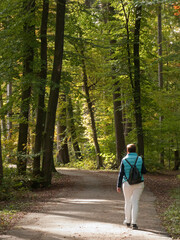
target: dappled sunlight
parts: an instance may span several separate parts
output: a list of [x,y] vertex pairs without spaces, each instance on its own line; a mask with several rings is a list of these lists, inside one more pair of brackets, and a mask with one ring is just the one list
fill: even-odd
[[[115,201],[113,200],[101,199],[67,199],[63,198],[65,199],[60,198],[62,199],[61,202],[72,203],[77,204],[75,203],[80,204],[90,204],[88,203],[93,204],[93,203],[95,204],[99,203],[103,204],[101,203],[105,204],[109,204],[113,203],[113,205]],[[119,200],[118,200],[115,202],[119,203]]]
[[[12,230],[8,232],[5,239],[16,240],[28,240],[32,239],[53,240],[63,239],[74,240],[118,240],[122,239],[131,240],[169,240],[169,238],[161,231],[158,219],[156,218],[156,214],[153,203],[154,199],[149,192],[145,192],[142,198],[139,225],[140,229],[135,231],[123,225],[124,215],[124,200],[122,194],[118,194],[112,187],[106,174],[102,175],[100,178],[95,174],[84,172],[81,171],[79,175],[77,171],[69,171],[69,175],[77,173],[76,174],[82,178],[76,178],[75,185],[70,191],[62,192],[58,196],[48,200],[42,209],[41,209],[36,213],[27,214],[23,220]],[[147,218],[147,213],[152,217]]]

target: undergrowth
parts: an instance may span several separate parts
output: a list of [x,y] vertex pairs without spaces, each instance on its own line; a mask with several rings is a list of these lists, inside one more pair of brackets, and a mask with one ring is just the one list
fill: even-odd
[[32,188],[32,184],[34,184],[32,177],[29,172],[26,176],[18,176],[15,169],[9,168],[11,169],[5,169],[5,175],[1,186],[0,187],[0,234],[11,228],[19,217],[24,213],[30,211],[34,209],[39,210],[39,205],[37,209],[36,208],[36,204],[34,205],[35,202],[38,203],[44,202],[45,200],[50,198],[56,194],[57,190],[61,188],[62,182],[66,180],[58,173],[53,173],[52,185],[46,188],[40,186],[40,184]]
[[164,220],[164,224],[167,231],[173,238],[174,239],[179,239],[180,237],[180,190],[179,188],[175,190],[174,190],[172,194],[172,203],[167,209],[163,215]]

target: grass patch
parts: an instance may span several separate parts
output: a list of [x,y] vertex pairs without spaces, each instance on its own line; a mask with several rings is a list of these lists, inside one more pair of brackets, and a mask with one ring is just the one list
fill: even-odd
[[165,226],[165,227],[167,231],[173,238],[174,239],[178,239],[180,236],[180,201],[180,190],[179,188],[175,190],[174,190],[172,194],[172,203],[168,208],[163,215]]

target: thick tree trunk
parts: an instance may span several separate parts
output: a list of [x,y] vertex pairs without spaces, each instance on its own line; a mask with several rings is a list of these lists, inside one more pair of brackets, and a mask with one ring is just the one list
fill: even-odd
[[82,156],[79,145],[77,140],[77,136],[76,131],[74,120],[73,109],[71,97],[69,95],[68,100],[68,114],[70,119],[69,120],[69,125],[71,136],[72,141],[75,154],[77,160],[82,160]]
[[1,127],[0,130],[0,185],[1,185],[3,178],[3,166],[2,155],[2,151],[1,138]]
[[95,147],[97,162],[97,168],[103,167],[102,159],[99,145],[97,135],[97,131],[95,121],[94,113],[92,103],[90,99],[88,84],[88,80],[87,76],[85,63],[84,58],[84,53],[83,51],[81,52],[82,58],[82,63],[83,77],[84,89],[86,97],[88,107],[89,115],[90,113],[91,125],[93,134],[93,138]]
[[[33,72],[33,66],[34,50],[32,46],[32,41],[34,41],[35,37],[35,27],[30,21],[30,19],[26,19],[24,25],[24,67],[23,74],[22,91],[21,102],[22,100],[21,107],[21,116],[23,120],[22,121],[19,125],[18,149],[17,165],[18,173],[19,174],[25,174],[26,172],[27,156],[26,157],[27,149],[28,125],[29,115],[30,102],[31,92],[31,79]],[[31,20],[34,16],[35,10],[35,0],[31,0],[27,1],[24,1],[24,9],[25,13],[30,14],[30,16]]]
[[43,172],[45,186],[51,184],[52,172],[51,174],[52,165],[53,147],[54,133],[56,114],[59,92],[60,82],[62,67],[63,52],[64,38],[64,33],[65,11],[65,5],[66,1],[64,0],[57,0],[56,26],[55,47],[54,61],[53,68],[51,83],[50,93],[46,118],[45,134],[44,138],[43,155],[42,173]]
[[114,108],[114,114],[115,128],[116,142],[117,166],[119,166],[122,158],[125,153],[126,149],[125,143],[124,132],[122,112],[121,99],[120,101],[121,96],[120,91],[119,82],[116,82],[114,85],[115,89],[114,90],[113,96]]
[[140,64],[139,47],[140,43],[139,42],[140,33],[141,13],[142,8],[143,7],[140,6],[136,7],[136,18],[135,22],[134,39],[134,90],[133,88],[134,102],[135,113],[136,125],[137,134],[138,146],[138,154],[144,157],[144,142],[143,129],[142,122],[141,103],[141,98],[140,79]]
[[59,146],[57,156],[57,162],[60,162],[64,164],[69,163],[69,154],[67,140],[67,132],[66,115],[67,117],[66,108],[66,96],[65,94],[61,94],[59,102],[60,102],[60,112],[58,117],[57,126],[57,140],[59,144],[58,144]]
[[[12,107],[9,107],[9,109],[7,115],[7,139],[10,140],[12,136],[12,119],[11,121],[12,113]],[[9,82],[7,85],[7,103],[9,103],[9,100],[12,95],[12,82]]]
[[41,24],[41,73],[40,71],[41,88],[38,90],[40,91],[38,99],[38,105],[36,123],[36,134],[34,150],[35,158],[34,156],[33,167],[33,174],[36,175],[40,174],[40,162],[42,146],[43,133],[45,125],[45,114],[44,110],[45,104],[44,105],[45,94],[45,90],[47,75],[47,26],[48,22],[49,4],[49,0],[43,0],[43,8]]
[[174,165],[174,170],[179,170],[180,164],[179,150],[176,150],[174,153],[175,158]]

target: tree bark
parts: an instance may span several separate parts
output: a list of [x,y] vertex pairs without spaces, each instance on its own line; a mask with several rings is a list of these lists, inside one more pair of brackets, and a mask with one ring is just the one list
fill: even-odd
[[[6,134],[6,125],[5,114],[2,113],[1,116],[1,131],[5,139],[6,139],[7,135]],[[3,107],[3,97],[1,87],[0,85],[0,109],[4,108]]]
[[86,71],[86,67],[84,57],[84,52],[82,49],[81,53],[82,57],[82,63],[83,77],[84,89],[86,97],[86,99],[88,107],[89,115],[90,113],[91,125],[93,134],[93,138],[95,147],[97,162],[97,168],[103,167],[102,159],[99,145],[97,135],[97,131],[95,121],[94,113],[92,103],[90,99],[88,84],[88,80]]
[[134,104],[135,114],[136,124],[138,148],[138,154],[142,156],[144,159],[144,142],[143,129],[142,122],[141,103],[141,98],[140,79],[140,62],[139,47],[140,45],[139,40],[140,34],[141,18],[141,14],[142,8],[143,7],[139,6],[137,7],[136,8],[135,28],[134,33],[134,41],[133,45],[134,49],[134,90],[133,88]]
[[120,101],[121,96],[120,91],[119,82],[116,82],[114,85],[115,89],[114,90],[113,96],[114,110],[114,114],[115,128],[116,142],[117,166],[119,166],[121,162],[122,157],[123,157],[125,152],[126,152],[125,140],[124,136],[124,132],[122,112],[121,99]]
[[125,8],[125,6],[122,0],[121,1],[121,2],[125,18],[126,22],[125,27],[126,27],[127,41],[127,45],[126,43],[127,48],[128,62],[128,66],[129,76],[132,87],[133,89],[134,87],[133,79],[132,70],[131,56],[130,45],[130,38],[129,23],[129,15],[130,14],[126,13]]
[[66,110],[66,96],[65,94],[61,94],[60,99],[60,112],[58,117],[57,126],[57,140],[59,144],[58,144],[59,146],[57,156],[57,162],[60,162],[64,164],[69,163],[69,154],[67,140],[67,132],[66,115],[67,117]]
[[158,80],[160,89],[162,89],[164,84],[163,83],[163,68],[162,53],[162,24],[161,9],[161,3],[158,7],[158,54],[159,58],[158,67]]
[[176,150],[174,153],[175,160],[174,163],[174,170],[179,170],[180,164],[179,150]]
[[[12,136],[12,123],[11,119],[12,115],[12,108],[10,105],[7,115],[7,139],[10,140]],[[12,95],[12,82],[9,82],[7,85],[7,103],[9,103],[9,100]]]
[[[112,69],[112,78],[114,83],[113,85],[114,89],[113,94],[114,115],[115,128],[116,144],[116,164],[118,168],[119,164],[120,166],[121,160],[126,150],[125,144],[124,129],[123,122],[122,109],[121,96],[120,89],[120,85],[119,81],[116,81],[116,74],[115,76],[116,70],[116,66],[113,66]],[[114,20],[114,18],[115,12],[113,7],[109,4],[108,3],[108,8],[109,14],[108,21],[110,21]],[[112,46],[111,51],[111,56],[114,52],[113,48],[117,41],[114,39],[113,38],[110,42],[111,46]]]
[[49,0],[43,0],[43,8],[41,24],[41,70],[40,74],[41,86],[39,95],[38,100],[38,105],[36,123],[36,129],[35,136],[36,136],[35,140],[34,153],[35,155],[33,163],[33,174],[36,175],[40,174],[40,164],[42,145],[43,133],[45,125],[45,114],[44,109],[45,105],[44,101],[45,97],[45,90],[47,75],[47,26],[48,22],[49,4]]
[[75,129],[74,117],[73,110],[72,101],[70,96],[68,96],[68,109],[69,121],[69,125],[71,136],[72,141],[75,154],[77,160],[82,160],[82,156],[79,145],[77,140],[76,127]]
[[47,185],[51,184],[52,172],[51,173],[52,165],[53,148],[54,132],[55,122],[57,105],[58,101],[60,82],[62,67],[63,52],[64,38],[64,33],[65,11],[65,7],[66,1],[64,0],[57,0],[56,21],[56,26],[55,47],[54,60],[52,76],[51,83],[50,94],[48,104],[48,108],[46,117],[45,134],[44,138],[43,155],[43,159],[42,170],[44,178],[44,184]]
[[32,41],[36,40],[35,39],[35,27],[31,22],[35,12],[35,0],[30,0],[28,1],[24,1],[24,9],[25,13],[30,14],[30,19],[25,19],[24,28],[24,63],[22,88],[21,103],[21,113],[22,121],[19,125],[18,149],[17,165],[18,173],[19,175],[24,174],[26,173],[27,155],[26,157],[27,149],[28,125],[29,115],[30,102],[31,92],[31,79],[33,72],[33,66],[34,50],[32,46]]
[[2,155],[2,151],[1,138],[1,126],[0,129],[0,186],[2,184],[3,176],[3,166]]

